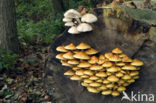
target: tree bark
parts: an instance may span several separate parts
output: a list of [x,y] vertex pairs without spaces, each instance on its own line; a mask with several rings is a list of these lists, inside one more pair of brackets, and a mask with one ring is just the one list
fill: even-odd
[[65,10],[63,2],[63,0],[51,0],[52,8],[53,15],[57,15],[56,14],[64,11]]
[[18,51],[19,53],[19,48],[20,48],[18,40],[17,32],[16,27],[15,9],[14,4],[14,0],[0,0],[0,46],[5,49],[8,50],[10,50],[17,53]]

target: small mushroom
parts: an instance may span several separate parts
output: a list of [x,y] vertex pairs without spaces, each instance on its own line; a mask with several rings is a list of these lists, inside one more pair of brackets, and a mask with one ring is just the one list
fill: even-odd
[[114,62],[118,62],[121,61],[120,57],[118,55],[114,55],[110,57],[109,60]]
[[79,76],[85,75],[84,74],[84,70],[82,69],[80,69],[76,71],[75,74]]
[[92,48],[89,49],[84,52],[88,55],[93,55],[98,53],[98,51]]
[[85,69],[84,74],[89,75],[89,76],[94,75],[94,72],[90,70],[86,70]]
[[79,52],[74,55],[74,58],[78,59],[87,60],[91,58],[87,55],[87,54],[82,51]]
[[110,53],[106,53],[105,56],[105,57],[109,59],[110,58],[113,56],[113,53],[109,52]]
[[61,54],[57,54],[56,57],[56,58],[61,60],[65,60],[64,56],[63,58],[64,53],[59,53]]
[[132,62],[132,59],[127,56],[126,56],[122,58],[122,62]]
[[102,93],[102,95],[108,95],[112,93],[112,90],[103,90]]
[[63,48],[66,48],[64,49],[71,50],[76,50],[76,46],[72,43],[71,43]]
[[69,78],[72,80],[77,80],[75,81],[81,80],[81,77],[77,75],[74,75]]
[[123,51],[118,48],[116,48],[112,50],[112,53],[117,54],[121,54],[122,52]]
[[126,64],[122,62],[119,62],[115,64],[118,66],[124,66]]
[[131,65],[126,65],[121,68],[124,70],[136,70],[136,67]]
[[112,96],[119,96],[121,94],[117,91],[112,91]]
[[131,73],[130,71],[130,76],[136,76],[140,73],[137,71],[132,71]]
[[84,23],[82,23],[77,26],[77,30],[80,32],[88,32],[93,30],[92,26],[90,24]]
[[57,51],[62,52],[67,52],[69,51],[65,49],[64,46],[58,46],[56,49]]
[[88,13],[84,15],[83,15],[81,19],[82,22],[92,23],[97,21],[97,17],[95,15]]
[[100,78],[96,76],[90,76],[90,78],[88,79],[93,80],[98,80]]
[[114,87],[114,84],[112,83],[108,84],[106,84],[106,87],[110,89]]
[[66,25],[64,26],[66,26],[70,27],[76,25],[72,22],[68,22],[64,24]]
[[91,64],[96,64],[98,62],[98,58],[95,56],[91,56],[90,60],[88,62]]
[[104,79],[103,82],[103,84],[107,84],[111,82],[106,79]]
[[138,74],[137,76],[134,76],[133,79],[139,79],[139,78]]
[[82,82],[81,85],[85,87],[88,87],[90,85],[84,82]]
[[105,86],[104,84],[100,86],[99,89],[102,90],[106,90],[107,89],[106,84]]
[[94,87],[100,87],[101,85],[101,84],[97,82],[93,82],[89,84],[89,86]]
[[107,74],[104,72],[99,72],[95,74],[97,77],[107,77]]
[[99,65],[92,65],[90,68],[90,70],[99,70],[103,69],[103,67]]
[[85,61],[81,61],[78,66],[78,67],[83,68],[87,68],[91,66],[91,64]]
[[127,80],[131,79],[131,76],[127,74],[122,77],[123,80]]
[[64,54],[63,53],[63,58],[68,59],[74,59],[73,55],[75,55],[73,53],[69,51],[70,52],[68,52]]
[[113,63],[108,61],[109,62],[104,62],[102,66],[105,67],[110,67],[114,64]]
[[72,70],[69,70],[65,72],[64,75],[69,75],[70,76],[75,74],[76,73]]
[[73,9],[69,9],[69,10],[65,12],[64,16],[67,18],[80,18],[81,16],[81,14],[77,11]]
[[72,18],[68,18],[66,17],[62,19],[64,20],[62,21],[67,22],[72,22]]
[[133,79],[131,79],[126,82],[131,83],[135,82],[135,80]]
[[111,82],[118,82],[119,80],[120,79],[113,75],[110,76],[106,79]]
[[82,42],[77,46],[76,47],[76,48],[82,50],[91,48],[90,45],[87,44],[83,42]]
[[84,79],[84,82],[87,83],[92,83],[93,81],[89,79]]
[[117,72],[120,70],[120,67],[117,67],[113,66],[109,68],[108,67],[107,71],[112,73]]
[[81,68],[77,67],[73,67],[72,69],[75,71]]
[[123,86],[119,86],[117,90],[120,92],[122,92],[126,90],[127,89]]
[[82,75],[81,78],[86,79],[84,78],[89,78],[89,76],[87,75]]
[[72,65],[76,65],[79,64],[79,61],[75,59],[71,60],[68,60],[68,63]]
[[68,64],[66,61],[62,60],[61,61],[62,65],[65,66],[72,67],[72,65]]
[[73,26],[67,31],[71,34],[80,34],[80,33],[77,29],[77,27]]
[[99,90],[95,89],[97,88],[91,87],[87,87],[87,90],[90,92],[95,93],[99,93]]
[[131,63],[131,65],[136,66],[142,66],[143,64],[143,62],[137,59],[134,59]]
[[115,74],[117,77],[122,77],[123,75],[123,73],[119,72]]

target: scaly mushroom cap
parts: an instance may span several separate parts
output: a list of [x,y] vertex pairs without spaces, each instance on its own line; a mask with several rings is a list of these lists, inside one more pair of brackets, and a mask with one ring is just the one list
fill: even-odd
[[104,84],[100,86],[99,89],[102,90],[106,90],[107,89],[106,84],[105,86]]
[[82,75],[81,78],[86,79],[84,78],[89,78],[89,76],[87,75]]
[[110,89],[114,87],[114,84],[112,83],[108,84],[106,84],[106,87]]
[[122,62],[132,62],[132,59],[127,56],[126,56],[122,58]]
[[74,55],[74,58],[86,60],[91,58],[87,55],[87,54],[82,51],[79,52]]
[[136,76],[140,73],[137,71],[132,71],[131,73],[130,71],[130,76]]
[[102,66],[105,67],[110,67],[114,64],[113,63],[108,61],[109,62],[104,62]]
[[67,31],[71,34],[80,34],[80,33],[77,29],[77,27],[73,26]]
[[99,72],[95,74],[97,77],[107,77],[107,74],[104,72]]
[[63,54],[63,58],[68,59],[74,59],[73,54],[73,53],[69,51],[70,52],[66,52],[68,53]]
[[109,68],[108,67],[107,71],[112,73],[116,72],[120,70],[120,67],[117,67],[113,66]]
[[126,80],[131,79],[131,76],[127,74],[123,76],[122,79]]
[[75,71],[81,68],[77,67],[73,67],[72,69]]
[[123,54],[119,54],[119,56],[120,58],[127,57],[127,55],[122,53]]
[[56,57],[56,58],[61,60],[65,60],[64,56],[63,58],[64,53],[59,53],[61,54],[57,54]]
[[100,87],[101,85],[101,84],[97,82],[93,82],[89,84],[89,86],[94,87]]
[[139,78],[138,74],[137,76],[134,76],[133,79],[139,79]]
[[107,84],[111,82],[106,79],[104,79],[103,82],[103,84]]
[[103,90],[102,93],[102,95],[108,95],[112,93],[112,91],[110,90]]
[[89,49],[84,52],[89,55],[97,54],[98,52],[98,51],[92,48]]
[[110,57],[109,60],[114,62],[118,62],[121,61],[120,57],[116,55],[114,55]]
[[110,58],[113,56],[113,53],[109,53],[111,52],[107,53],[106,52],[105,57],[109,59]]
[[94,74],[94,72],[90,70],[85,70],[84,73],[85,74],[90,76]]
[[91,64],[96,64],[98,62],[98,58],[95,56],[91,56],[90,60],[88,62]]
[[137,59],[134,59],[131,64],[131,65],[136,66],[142,66],[143,64],[143,62]]
[[65,49],[64,46],[58,46],[56,49],[57,51],[62,52],[67,52],[69,51]]
[[98,80],[100,78],[96,76],[90,76],[90,78],[88,79],[93,80]]
[[118,81],[118,85],[119,83],[120,85],[125,83],[125,81],[121,79]]
[[85,87],[88,87],[89,85],[89,84],[82,82],[81,85]]
[[81,21],[83,22],[92,23],[97,21],[97,17],[95,15],[87,13],[87,15],[86,13],[83,17],[82,15]]
[[87,68],[91,66],[91,64],[86,61],[81,61],[79,65],[78,66],[78,67],[83,68]]
[[125,66],[121,68],[124,70],[136,70],[136,67],[131,65],[125,65]]
[[69,78],[72,80],[81,80],[81,77],[77,75],[74,75]]
[[130,83],[127,82],[122,85],[126,87],[127,85],[128,87]]
[[104,55],[100,55],[99,58],[99,59],[103,60],[101,59],[105,60],[106,59]]
[[64,24],[66,25],[64,26],[66,26],[70,27],[76,25],[72,22],[68,22]]
[[95,82],[102,83],[103,83],[103,79],[99,79]]
[[120,62],[115,64],[118,66],[124,66],[126,64],[122,62]]
[[82,69],[80,69],[76,71],[75,74],[80,76],[84,75],[84,70]]
[[76,73],[72,70],[69,70],[65,72],[64,75],[74,75]]
[[82,50],[91,48],[90,45],[87,44],[82,42],[83,43],[81,43],[77,46],[75,47],[78,49]]
[[110,76],[106,79],[111,82],[118,82],[119,80],[120,79],[113,75]]
[[126,82],[130,83],[134,83],[136,81],[133,79],[131,79]]
[[80,32],[88,32],[93,30],[92,26],[86,23],[82,23],[77,26],[77,30]]
[[61,61],[62,65],[65,66],[72,67],[72,65],[68,64],[66,61],[62,60]]
[[127,89],[123,86],[119,86],[117,90],[120,92],[122,92],[126,90]]
[[90,70],[99,70],[103,69],[103,67],[99,65],[92,65],[90,68]]
[[71,60],[68,60],[68,63],[72,65],[76,65],[79,64],[79,61],[75,59]]
[[84,79],[84,82],[87,83],[92,83],[93,81],[89,79]]
[[115,74],[117,77],[122,77],[123,75],[123,73],[119,72]]
[[76,50],[76,46],[72,43],[71,43],[63,48],[66,48],[64,49],[71,50]]
[[121,54],[122,52],[123,51],[118,48],[116,48],[112,50],[112,53],[117,54]]
[[81,14],[77,11],[73,9],[69,9],[69,10],[65,12],[64,16],[67,18],[80,18],[81,16]]
[[121,94],[117,91],[112,91],[112,96],[119,96]]
[[100,91],[95,88],[91,87],[87,87],[87,89],[89,92],[96,93],[100,93],[98,92]]

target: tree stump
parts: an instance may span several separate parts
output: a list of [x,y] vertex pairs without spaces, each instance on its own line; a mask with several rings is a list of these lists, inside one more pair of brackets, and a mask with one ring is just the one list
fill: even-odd
[[[121,103],[122,94],[118,97],[108,96],[101,95],[100,93],[96,94],[95,94],[88,92],[86,88],[81,86],[77,81],[71,81],[68,77],[63,75],[65,71],[66,71],[70,68],[62,66],[60,62],[54,57],[59,53],[56,51],[56,47],[62,45],[66,45],[72,43],[76,45],[80,43],[80,42],[84,42],[88,44],[101,53],[99,54],[105,54],[103,53],[109,52],[113,49],[117,47],[124,51],[124,53],[131,57],[133,57],[141,60],[146,64],[141,68],[140,73],[140,79],[136,80],[136,82],[127,87],[126,93],[130,96],[132,90],[135,94],[139,92],[143,94],[156,94],[156,83],[155,79],[156,69],[156,47],[155,42],[149,40],[149,31],[150,27],[148,24],[140,22],[124,14],[123,16],[128,18],[130,19],[115,18],[115,16],[105,16],[105,12],[106,12],[103,8],[99,8],[94,10],[98,18],[98,22],[96,22],[93,26],[94,30],[92,32],[84,33],[83,33],[79,35],[72,35],[67,32],[67,30],[55,40],[53,44],[51,45],[49,57],[46,62],[45,69],[46,74],[45,75],[45,84],[51,97],[52,103]],[[131,101],[125,100],[122,101],[124,103],[128,103]]]

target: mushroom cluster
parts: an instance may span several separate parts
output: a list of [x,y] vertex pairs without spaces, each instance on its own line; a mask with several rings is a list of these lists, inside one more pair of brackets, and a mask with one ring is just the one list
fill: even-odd
[[72,42],[71,44],[64,46],[60,46],[56,48],[57,51],[62,52],[55,57],[60,60],[63,66],[67,66],[72,68],[64,73],[64,75],[70,76],[70,80],[80,81],[81,85],[85,87],[87,87],[88,91],[94,93],[102,93],[102,95],[108,95],[119,96],[121,92],[125,91],[127,86],[128,86],[132,83],[136,81],[135,80],[139,78],[139,71],[138,71],[143,64],[143,62],[137,59],[132,59],[125,54],[118,48],[113,49],[112,52],[105,53],[104,55],[100,55],[97,50],[94,49],[86,43],[81,43],[77,46],[75,46]]
[[63,20],[65,22],[65,26],[69,26],[71,28],[67,31],[71,34],[80,34],[82,32],[88,32],[93,30],[92,26],[90,24],[97,21],[97,17],[94,15],[90,13],[87,13],[82,16],[79,12],[73,9],[68,10],[67,12],[65,12]]

